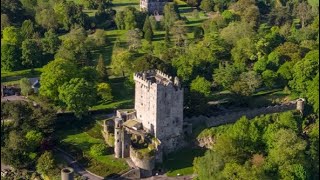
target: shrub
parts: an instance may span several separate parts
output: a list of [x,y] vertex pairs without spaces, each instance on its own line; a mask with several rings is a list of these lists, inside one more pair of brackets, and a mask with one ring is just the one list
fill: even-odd
[[105,155],[107,150],[105,145],[103,144],[93,144],[95,145],[91,146],[90,150],[90,154],[93,156],[98,156]]

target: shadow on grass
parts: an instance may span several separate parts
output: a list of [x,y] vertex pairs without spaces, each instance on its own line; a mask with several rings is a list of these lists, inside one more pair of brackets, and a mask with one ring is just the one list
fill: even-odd
[[200,20],[187,21],[186,24],[189,25],[203,23],[201,22],[205,21],[205,19],[198,19]]
[[185,168],[191,168],[188,173],[192,174],[193,161],[195,157],[198,157],[203,156],[206,150],[204,149],[197,148],[191,149],[193,148],[189,148],[187,149],[182,149],[175,152],[169,154],[166,158],[164,162],[164,166],[166,170],[167,170],[169,174],[173,172],[173,171],[177,171],[181,170]]
[[165,34],[156,34],[154,35],[152,40],[155,41],[159,41],[164,40]]
[[114,3],[112,7],[116,7],[129,6],[135,6],[140,4],[138,3],[115,3],[115,5]]

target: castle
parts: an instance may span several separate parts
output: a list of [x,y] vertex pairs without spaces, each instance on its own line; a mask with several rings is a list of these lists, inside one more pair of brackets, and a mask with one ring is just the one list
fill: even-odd
[[114,150],[116,158],[130,158],[132,161],[141,171],[142,176],[151,176],[156,162],[162,163],[164,154],[170,153],[183,146],[184,133],[190,133],[191,129],[190,124],[183,123],[183,91],[179,79],[169,76],[158,70],[148,70],[150,71],[135,73],[134,75],[135,87],[135,102],[134,109],[127,109],[117,110],[114,121],[106,121],[104,130],[107,137],[109,132],[114,131]]
[[169,0],[140,0],[140,9],[141,11],[145,11],[152,14],[162,14],[163,10],[163,9],[165,5],[168,1]]

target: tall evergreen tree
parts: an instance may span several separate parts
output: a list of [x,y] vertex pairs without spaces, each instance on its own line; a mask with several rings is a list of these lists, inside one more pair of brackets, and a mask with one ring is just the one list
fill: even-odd
[[102,56],[102,54],[100,54],[96,68],[97,72],[98,72],[99,78],[101,81],[106,80],[108,78],[107,73],[106,66],[104,60]]
[[151,42],[153,37],[153,32],[149,18],[149,16],[147,16],[145,20],[143,28],[144,36],[144,37],[147,41]]

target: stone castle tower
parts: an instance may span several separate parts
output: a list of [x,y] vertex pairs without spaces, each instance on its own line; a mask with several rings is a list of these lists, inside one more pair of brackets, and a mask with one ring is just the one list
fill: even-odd
[[164,5],[171,0],[140,0],[140,9],[141,11],[145,11],[151,14],[156,14],[160,13],[160,15],[163,11]]
[[[116,158],[130,158],[134,165],[139,168],[141,177],[146,177],[151,176],[155,167],[155,163],[163,163],[163,154],[167,154],[184,146],[184,136],[190,128],[186,122],[183,122],[183,90],[177,77],[173,78],[157,70],[150,70],[134,74],[135,88],[135,105],[134,109],[120,109],[116,111],[116,116],[111,120],[105,120],[103,134],[108,142],[109,136],[112,141],[112,135],[114,135],[114,150]],[[111,129],[115,130],[113,133]]]
[[162,145],[165,152],[169,152],[175,149],[178,145],[179,140],[183,135],[183,90],[177,77],[173,78],[157,70],[150,71],[139,73],[134,73],[135,89],[135,105],[136,115],[137,119],[141,122],[144,129],[155,137],[160,140]]

